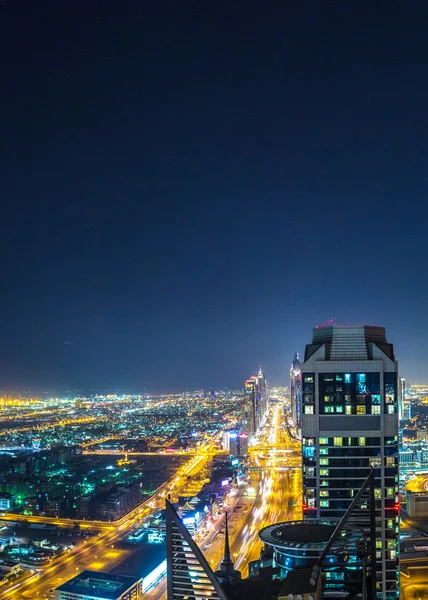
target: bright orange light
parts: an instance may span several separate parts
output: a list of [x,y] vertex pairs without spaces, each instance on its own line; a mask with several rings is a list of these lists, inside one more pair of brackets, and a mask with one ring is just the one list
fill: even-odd
[[94,561],[96,562],[92,562],[89,566],[90,569],[97,570],[103,569],[105,565],[106,564],[100,561]]

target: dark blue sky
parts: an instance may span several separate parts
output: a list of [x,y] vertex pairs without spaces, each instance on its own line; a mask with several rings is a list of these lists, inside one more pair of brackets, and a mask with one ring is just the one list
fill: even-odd
[[311,328],[335,315],[338,324],[384,324],[401,363],[401,373],[413,382],[428,381],[427,248],[428,58],[426,2],[279,1],[267,3],[248,0],[153,2],[118,0],[36,1],[10,0],[0,3],[1,84],[0,88],[1,230],[1,287],[0,388],[46,390],[88,386],[159,390],[237,386],[261,364],[272,383],[285,385],[292,356],[311,340]]

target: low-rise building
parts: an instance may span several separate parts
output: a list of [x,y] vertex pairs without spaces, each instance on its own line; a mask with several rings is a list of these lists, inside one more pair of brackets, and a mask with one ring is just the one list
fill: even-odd
[[418,492],[406,491],[406,510],[410,517],[415,518],[420,517],[424,517],[428,516],[428,492]]
[[111,574],[87,570],[56,588],[54,592],[55,600],[138,600],[142,598],[142,578],[118,575]]

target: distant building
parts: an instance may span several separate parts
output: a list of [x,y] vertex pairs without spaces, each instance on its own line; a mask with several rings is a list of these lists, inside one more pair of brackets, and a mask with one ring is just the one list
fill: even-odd
[[293,359],[290,371],[291,408],[291,414],[294,424],[299,431],[301,427],[302,401],[302,381],[301,366],[298,353],[295,353],[294,359]]
[[408,407],[406,407],[405,392],[405,378],[399,378],[398,393],[399,419],[400,423],[401,421],[409,418]]
[[265,376],[260,368],[258,374],[254,375],[245,382],[245,395],[242,416],[242,432],[251,437],[257,434],[258,430],[266,415],[268,404],[268,388]]
[[425,466],[428,465],[428,448],[425,447],[416,451],[416,461],[420,463],[421,466]]
[[410,517],[413,518],[428,517],[428,491],[422,492],[418,492],[406,491],[406,510]]
[[141,599],[143,595],[142,586],[142,578],[131,577],[86,570],[55,589],[54,594],[55,600],[137,600]]
[[[312,342],[306,346],[305,361],[302,367],[303,400],[302,433],[303,457],[303,507],[305,519],[321,519],[339,521],[350,505],[357,490],[374,468],[375,483],[377,547],[376,551],[377,597],[386,600],[395,600],[399,591],[399,535],[398,432],[397,365],[392,344],[388,343],[384,327],[370,326],[328,326],[314,329]],[[368,523],[368,505],[366,501],[360,503],[352,517],[352,523]]]
[[399,450],[399,461],[400,467],[404,467],[409,466],[415,462],[415,457],[414,459],[413,451],[407,448],[403,448]]
[[0,493],[0,509],[1,511],[5,511],[12,510],[13,506],[13,499],[11,494],[6,492],[2,493]]

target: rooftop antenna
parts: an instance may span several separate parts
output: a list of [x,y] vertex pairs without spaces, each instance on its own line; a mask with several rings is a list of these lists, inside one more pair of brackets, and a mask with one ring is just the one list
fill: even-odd
[[320,325],[317,325],[316,328],[319,329],[323,328],[329,325],[333,325],[333,327],[336,323],[336,318],[332,317],[334,318],[332,318],[326,322]]

